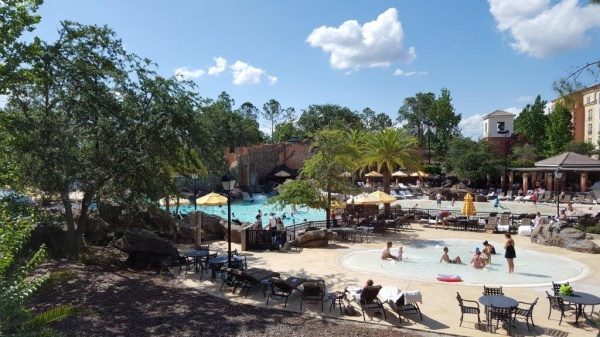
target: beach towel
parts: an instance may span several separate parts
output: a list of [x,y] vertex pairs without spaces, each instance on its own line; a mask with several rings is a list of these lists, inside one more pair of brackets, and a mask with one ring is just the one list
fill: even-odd
[[414,290],[412,291],[403,291],[400,295],[400,297],[404,296],[404,305],[409,304],[418,303],[416,302],[422,303],[422,295],[420,291],[418,290]]

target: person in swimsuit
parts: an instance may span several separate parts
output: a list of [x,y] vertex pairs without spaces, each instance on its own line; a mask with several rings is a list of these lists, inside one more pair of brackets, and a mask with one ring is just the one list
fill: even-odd
[[514,270],[514,258],[516,258],[515,245],[514,241],[509,233],[506,233],[505,236],[507,240],[504,246],[505,250],[505,258],[507,259],[508,265],[509,273],[512,273]]
[[487,240],[483,242],[483,247],[484,245],[483,251],[486,260],[486,264],[491,264],[491,255],[497,254],[496,253],[495,248],[492,244],[491,246]]
[[449,249],[446,247],[443,248],[443,253],[441,257],[440,262],[441,263],[442,261],[445,262],[453,264],[462,264],[462,262],[459,256],[455,257],[452,261],[449,257],[448,253]]
[[390,241],[388,241],[385,248],[383,250],[381,255],[381,259],[385,259],[386,260],[390,258],[396,261],[397,257],[391,254],[392,242]]
[[477,249],[474,256],[472,257],[471,261],[471,265],[476,269],[483,269],[485,266],[485,261],[483,257],[481,255],[481,251]]

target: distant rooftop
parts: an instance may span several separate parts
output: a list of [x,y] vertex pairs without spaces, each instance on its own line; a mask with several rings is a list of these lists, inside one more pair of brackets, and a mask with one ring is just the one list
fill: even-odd
[[489,118],[490,117],[494,116],[498,117],[511,116],[513,117],[517,115],[514,114],[503,110],[497,110],[483,117],[483,120],[485,120]]

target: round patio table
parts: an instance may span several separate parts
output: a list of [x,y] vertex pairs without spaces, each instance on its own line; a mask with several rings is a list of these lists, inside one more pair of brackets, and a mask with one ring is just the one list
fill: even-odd
[[211,252],[207,250],[203,249],[197,249],[199,250],[194,250],[186,252],[182,254],[185,257],[190,257],[194,258],[194,261],[195,271],[198,272],[198,267],[200,263],[200,259],[204,258],[210,255],[210,254],[214,254],[216,252]]
[[484,295],[479,298],[479,302],[485,306],[493,306],[497,308],[510,308],[518,306],[518,301],[512,298],[502,295]]
[[584,306],[590,305],[594,306],[600,304],[600,297],[588,293],[582,292],[578,292],[574,291],[571,295],[558,295],[565,301],[576,305],[576,318],[575,323],[578,323],[579,317],[583,316],[586,320],[590,320],[589,319],[584,310]]

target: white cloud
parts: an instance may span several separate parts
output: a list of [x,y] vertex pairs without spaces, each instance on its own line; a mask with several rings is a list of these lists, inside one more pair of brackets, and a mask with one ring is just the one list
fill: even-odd
[[394,76],[413,77],[411,76],[426,76],[428,73],[428,71],[412,71],[406,72],[400,69],[396,69],[393,73]]
[[497,27],[500,31],[510,33],[513,40],[510,45],[519,52],[524,53],[540,58],[544,58],[568,50],[581,48],[590,44],[591,40],[589,32],[595,28],[600,27],[600,6],[591,4],[580,6],[578,0],[563,0],[553,5],[550,0],[488,0],[490,7],[490,11],[497,23]]
[[409,63],[416,58],[415,47],[410,47],[406,51],[403,47],[404,32],[395,8],[390,8],[378,16],[376,20],[364,23],[361,27],[357,20],[347,20],[338,27],[332,27],[322,26],[313,30],[306,40],[312,47],[318,47],[330,55],[330,65],[335,69],[358,69],[362,67],[388,67],[392,62],[401,60]]
[[522,108],[515,107],[513,106],[514,107],[510,107],[502,109],[504,111],[515,114],[517,116],[519,115],[522,110]]
[[224,71],[227,67],[227,62],[225,58],[221,57],[215,57],[213,58],[215,65],[210,67],[209,66],[208,71],[207,70],[208,75],[216,75]]
[[477,140],[482,136],[483,132],[483,115],[479,114],[475,114],[466,118],[463,117],[459,124],[459,128],[461,129],[463,136],[471,138]]
[[243,85],[260,84],[263,77],[265,77],[270,85],[274,84],[278,81],[277,77],[269,75],[266,71],[260,68],[255,67],[249,64],[239,60],[229,67],[233,76],[233,84],[238,85]]
[[205,69],[190,69],[187,67],[180,67],[182,68],[177,68],[175,71],[175,77],[181,80],[185,80],[194,79],[202,77],[205,73]]

